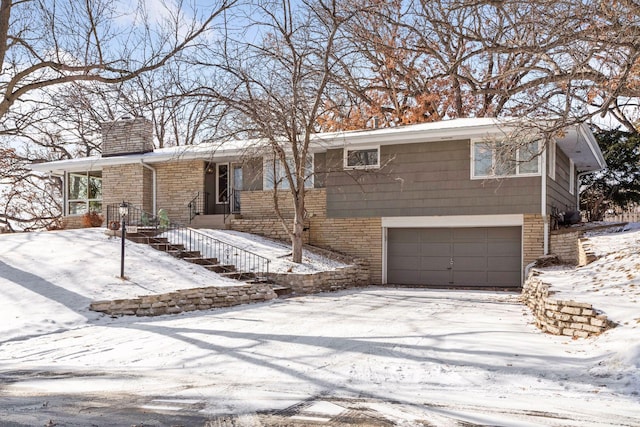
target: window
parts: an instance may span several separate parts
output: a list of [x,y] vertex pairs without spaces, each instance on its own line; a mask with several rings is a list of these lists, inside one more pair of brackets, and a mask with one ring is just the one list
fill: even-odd
[[[263,161],[263,188],[266,190],[271,190],[277,187],[279,189],[288,189],[290,188],[285,169],[282,165],[280,160],[272,157],[265,157]],[[313,156],[308,156],[305,167],[305,180],[304,184],[305,188],[313,188]],[[295,178],[295,167],[293,159],[288,158],[287,161],[289,167]]]
[[102,212],[102,175],[101,171],[93,171],[91,172],[69,173],[68,177],[67,196],[67,215],[81,215],[90,212]]
[[344,149],[344,169],[358,169],[379,168],[380,164],[379,147],[373,148],[351,149]]
[[552,139],[548,144],[547,148],[548,170],[547,168],[548,175],[551,179],[556,180],[556,142]]
[[518,176],[530,176],[539,174],[540,167],[539,162],[539,145],[538,141],[534,141],[522,147],[516,148],[503,142],[491,142],[480,141],[472,143],[472,178],[484,178]]
[[226,164],[217,164],[217,175],[216,198],[216,204],[223,204],[227,203],[229,194],[229,165],[225,163]]
[[570,194],[574,195],[575,193],[575,177],[576,179],[575,165],[574,161],[570,159],[569,178],[569,190]]

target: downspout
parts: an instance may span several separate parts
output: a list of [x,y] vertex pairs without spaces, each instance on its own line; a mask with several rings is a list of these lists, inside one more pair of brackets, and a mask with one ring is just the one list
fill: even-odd
[[543,255],[548,255],[549,251],[549,221],[547,213],[547,153],[548,145],[543,152],[541,161],[542,165],[541,170],[541,214],[543,218]]
[[157,185],[157,173],[156,169],[147,164],[141,159],[140,162],[143,167],[152,171],[152,211],[153,215],[156,215],[157,211],[157,199],[156,195]]

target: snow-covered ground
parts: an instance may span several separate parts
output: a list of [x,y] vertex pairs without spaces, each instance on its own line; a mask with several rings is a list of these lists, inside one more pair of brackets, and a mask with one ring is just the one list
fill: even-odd
[[[201,426],[221,415],[235,416],[235,425],[315,425],[356,412],[400,426],[500,425],[505,426],[640,426],[639,324],[640,308],[637,291],[639,266],[640,230],[593,237],[596,248],[601,238],[605,259],[571,273],[553,268],[542,274],[547,281],[557,282],[562,292],[577,292],[576,299],[592,303],[622,325],[596,338],[575,340],[543,334],[534,327],[531,314],[514,293],[371,288],[287,299],[233,308],[150,318],[111,318],[86,310],[91,300],[161,291],[171,288],[229,284],[219,276],[141,245],[127,243],[126,281],[119,280],[119,240],[106,238],[99,229],[0,236],[0,425],[25,426],[83,426],[178,425]],[[212,421],[211,425],[231,425]]]

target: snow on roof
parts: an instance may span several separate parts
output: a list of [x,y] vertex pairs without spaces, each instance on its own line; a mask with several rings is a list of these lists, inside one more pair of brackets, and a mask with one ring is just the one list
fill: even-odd
[[[332,148],[353,147],[363,145],[384,145],[402,143],[409,143],[490,137],[502,134],[521,121],[514,118],[461,118],[420,124],[383,128],[313,134],[310,148],[312,152],[322,152]],[[157,149],[152,152],[108,157],[96,156],[29,165],[34,171],[62,174],[67,171],[78,171],[99,170],[106,166],[113,165],[139,163],[159,163],[178,160],[207,160],[221,162],[236,160],[249,154],[261,155],[261,150],[267,145],[264,140],[253,139],[249,140],[222,140],[194,145],[170,147]],[[571,143],[575,153],[582,153],[581,159],[575,163],[579,170],[597,170],[605,166],[604,161],[591,132],[581,125],[562,138],[563,148]],[[574,154],[567,153],[572,159]]]

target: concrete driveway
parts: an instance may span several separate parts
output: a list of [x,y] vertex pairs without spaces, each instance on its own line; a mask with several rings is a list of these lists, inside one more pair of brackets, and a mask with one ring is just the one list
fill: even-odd
[[640,404],[636,396],[624,394],[624,378],[595,374],[593,369],[607,356],[595,340],[574,340],[542,334],[534,326],[527,308],[520,304],[517,294],[492,292],[373,288],[288,299],[228,309],[153,318],[102,318],[77,328],[44,333],[4,342],[0,348],[0,424],[16,426],[233,426],[289,425],[428,426],[485,425],[534,426],[640,425]]

